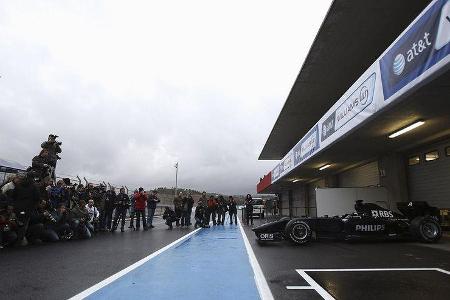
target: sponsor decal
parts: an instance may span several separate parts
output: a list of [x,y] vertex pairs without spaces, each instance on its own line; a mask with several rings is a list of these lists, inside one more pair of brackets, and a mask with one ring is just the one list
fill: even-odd
[[284,173],[291,169],[293,165],[293,157],[292,152],[287,155],[287,156],[280,165],[282,167],[281,173]]
[[359,225],[359,224],[355,226],[355,231],[366,232],[377,232],[384,231],[385,229],[385,225],[383,224],[377,224]]
[[376,210],[371,210],[371,213],[372,217],[377,218],[377,217],[384,218],[392,218],[394,217],[392,211]]
[[392,95],[425,72],[427,70],[445,57],[450,53],[450,1],[446,0],[439,0],[426,11],[381,59],[380,62],[381,73],[385,100],[389,99]]
[[318,150],[319,146],[319,138],[318,125],[316,124],[302,139],[293,149],[294,157],[294,165],[298,165],[300,162],[304,160],[310,156],[316,151]]
[[279,178],[280,176],[280,164],[276,164],[278,165],[273,169],[271,173],[272,175],[272,182],[273,182]]
[[274,238],[274,234],[272,233],[261,233],[260,236],[260,240],[273,240]]
[[377,74],[373,73],[347,98],[343,102],[321,125],[321,140],[322,142],[330,136],[337,131],[348,122],[360,113],[367,107],[371,104],[373,100],[375,84],[376,80],[376,75]]

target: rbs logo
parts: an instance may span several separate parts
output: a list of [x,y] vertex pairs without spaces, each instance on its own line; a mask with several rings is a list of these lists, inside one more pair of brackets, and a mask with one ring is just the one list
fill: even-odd
[[403,70],[405,69],[406,63],[410,63],[426,49],[431,45],[430,38],[430,34],[427,32],[425,32],[423,38],[418,41],[414,42],[411,46],[411,48],[406,51],[406,60],[404,54],[400,53],[396,56],[394,60],[392,69],[394,74],[398,76],[402,74]]

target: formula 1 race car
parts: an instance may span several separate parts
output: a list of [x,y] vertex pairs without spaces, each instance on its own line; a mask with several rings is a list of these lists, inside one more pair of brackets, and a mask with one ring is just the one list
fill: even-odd
[[291,219],[286,217],[274,222],[264,224],[252,229],[256,234],[258,242],[289,240],[296,244],[307,244],[312,238],[319,239],[358,240],[365,240],[411,239],[427,243],[437,242],[441,238],[442,232],[440,224],[440,218],[439,211],[436,207],[431,207],[425,202],[399,202],[397,205],[402,214],[397,213],[372,203],[365,203],[361,200],[357,200],[355,206],[356,213],[333,217],[322,217],[312,218],[308,217],[296,218]]

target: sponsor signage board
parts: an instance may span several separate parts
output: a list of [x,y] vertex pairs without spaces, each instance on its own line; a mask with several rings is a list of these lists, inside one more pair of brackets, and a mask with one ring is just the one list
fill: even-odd
[[440,61],[450,53],[450,1],[446,0],[437,1],[424,13],[417,20],[393,45],[380,60],[380,65],[384,96],[385,100],[387,100],[398,91],[417,78],[430,68]]
[[376,73],[372,73],[366,80],[353,91],[351,95],[342,102],[337,109],[332,112],[321,124],[322,131],[321,132],[321,141],[324,141],[352,119],[359,114],[372,103],[374,94],[376,78]]
[[293,149],[294,157],[294,165],[296,166],[313,154],[314,152],[318,150],[319,146],[319,140],[318,125],[316,124],[300,141]]

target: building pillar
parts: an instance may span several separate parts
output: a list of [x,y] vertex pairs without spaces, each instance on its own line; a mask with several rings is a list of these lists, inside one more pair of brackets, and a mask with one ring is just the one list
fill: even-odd
[[397,210],[396,202],[401,202],[408,201],[408,194],[407,181],[406,168],[403,156],[398,153],[389,153],[389,154],[382,156],[379,160],[380,185],[386,188],[388,193],[388,197],[389,205],[390,209]]

